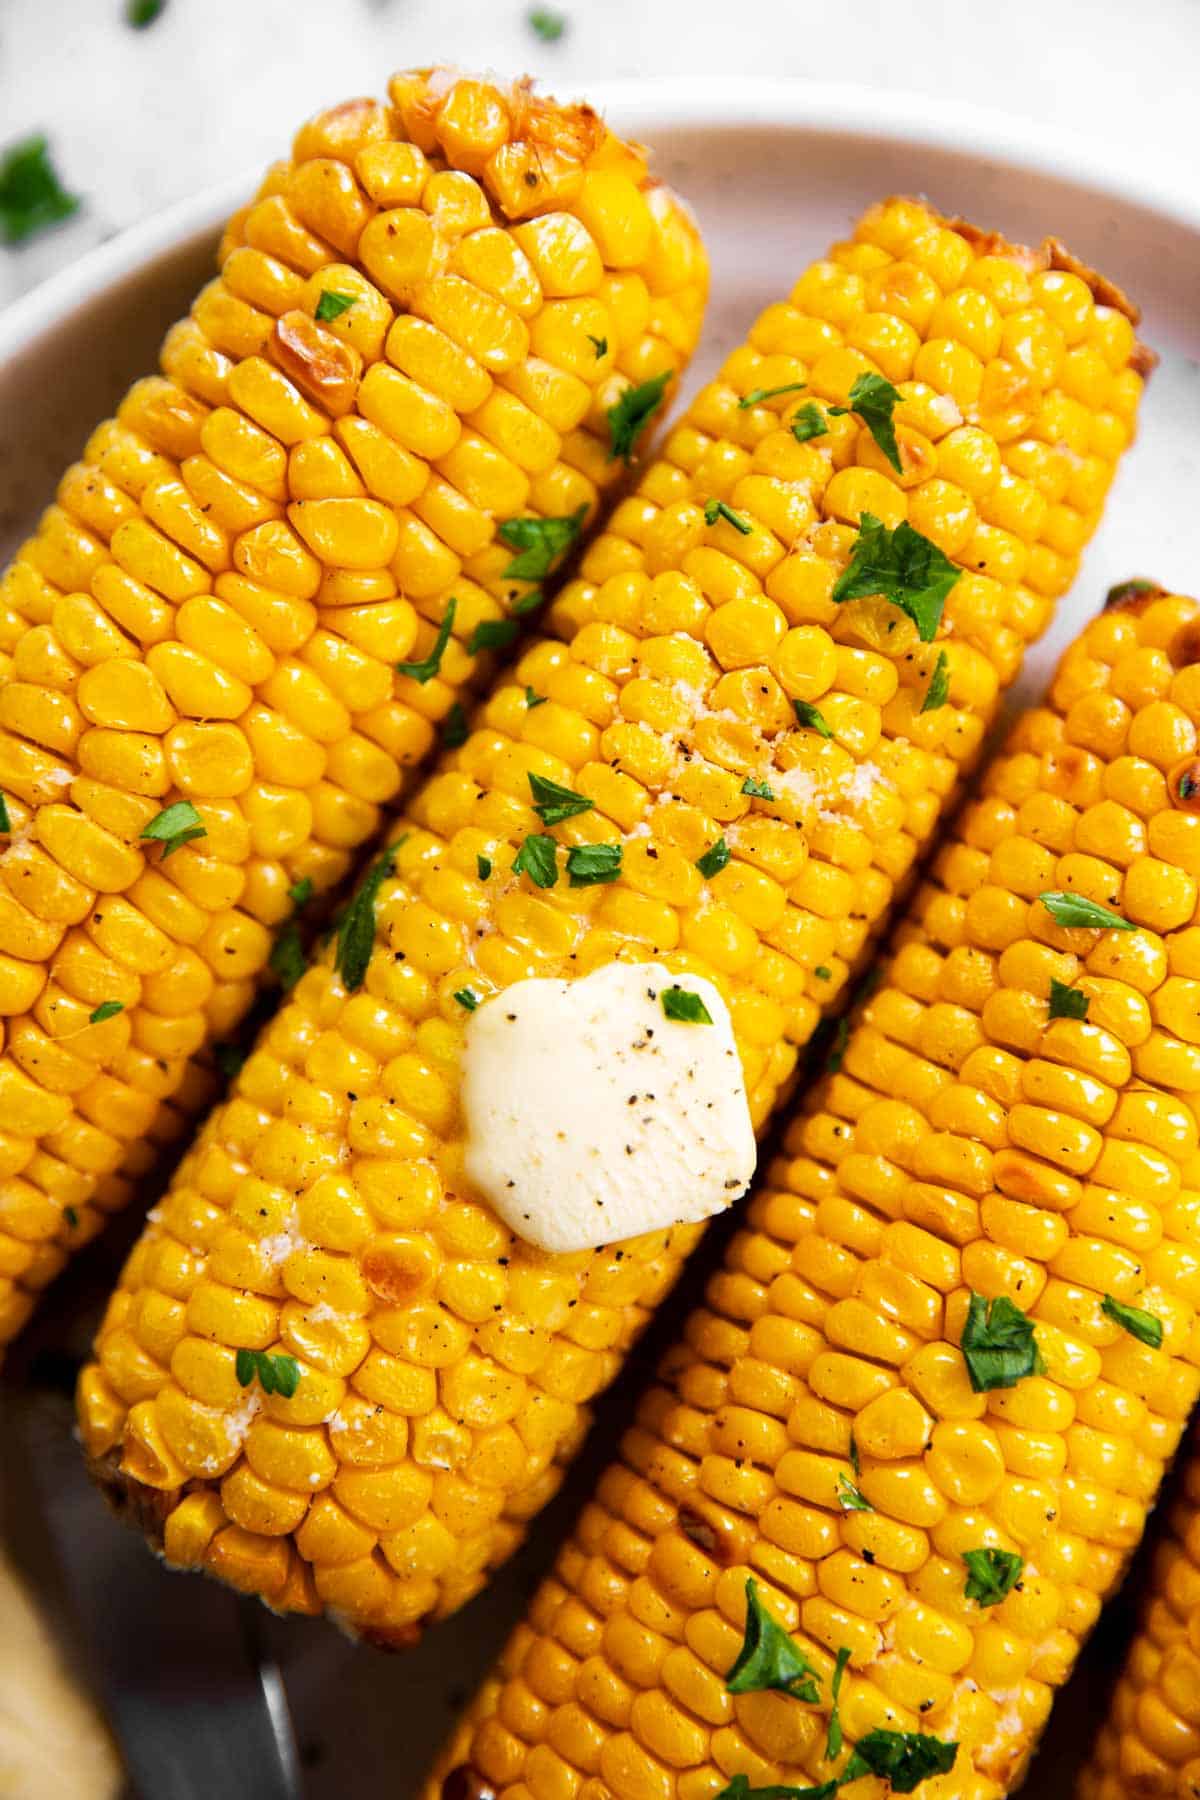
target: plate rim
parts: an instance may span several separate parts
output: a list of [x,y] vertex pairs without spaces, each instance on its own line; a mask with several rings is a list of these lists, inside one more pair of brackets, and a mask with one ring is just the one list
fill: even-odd
[[[774,77],[660,76],[599,81],[589,87],[587,99],[632,135],[653,139],[655,129],[706,128],[723,132],[774,127],[818,133],[827,132],[985,158],[1019,172],[1052,177],[1089,194],[1156,213],[1173,228],[1200,237],[1200,189],[1173,175],[1163,159],[1134,155],[1081,134],[953,97],[934,99],[909,91]],[[0,362],[5,362],[52,330],[92,297],[135,276],[141,266],[216,228],[252,191],[262,173],[258,167],[227,176],[155,212],[60,268],[0,312]]]

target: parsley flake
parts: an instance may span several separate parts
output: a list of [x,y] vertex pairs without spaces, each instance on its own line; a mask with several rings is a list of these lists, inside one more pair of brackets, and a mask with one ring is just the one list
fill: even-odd
[[269,1395],[278,1394],[286,1400],[295,1396],[301,1377],[300,1367],[295,1358],[284,1354],[275,1354],[241,1347],[236,1353],[235,1368],[237,1380],[243,1388],[250,1386],[257,1376],[263,1391]]
[[465,743],[468,735],[468,725],[465,711],[461,703],[456,701],[451,705],[444,722],[442,732],[442,743],[446,748],[455,749]]
[[538,695],[528,683],[525,688],[525,697],[527,709],[531,710],[547,702],[548,696]]
[[1044,1364],[1038,1349],[1031,1320],[1005,1295],[998,1296],[989,1301],[972,1290],[960,1344],[973,1392],[1014,1387],[1021,1379],[1036,1373],[1044,1373]]
[[808,402],[797,410],[791,421],[790,428],[793,436],[800,443],[828,434],[828,426],[820,409],[815,402]]
[[831,1679],[831,1707],[825,1751],[825,1760],[832,1760],[841,1754],[844,1740],[839,1708],[840,1689],[844,1675],[852,1654],[851,1647],[843,1645],[836,1652],[835,1666]]
[[520,629],[515,617],[494,620],[485,620],[478,623],[467,645],[468,653],[474,655],[481,651],[505,648],[515,640]]
[[1107,1293],[1102,1299],[1102,1311],[1132,1336],[1145,1345],[1157,1349],[1162,1347],[1164,1333],[1162,1321],[1155,1314],[1120,1301]]
[[832,972],[831,968],[825,965],[819,965],[815,967],[813,972],[815,977],[823,981],[828,981],[832,979]]
[[606,336],[595,336],[591,334],[586,334],[594,349],[596,360],[602,359],[608,353],[608,341]]
[[725,501],[713,498],[708,500],[704,509],[704,516],[706,524],[711,527],[723,519],[742,535],[751,535],[753,526],[729,507]]
[[621,871],[622,845],[602,843],[573,846],[568,851],[567,868],[570,887],[582,887],[607,883],[617,879]]
[[943,648],[938,654],[920,710],[922,714],[940,709],[946,704],[949,693],[949,670],[947,653]]
[[226,1042],[213,1044],[213,1056],[219,1070],[227,1079],[231,1079],[239,1073],[246,1060],[246,1051],[237,1044]]
[[731,853],[723,835],[696,861],[696,866],[705,879],[710,879],[727,866],[731,859]]
[[565,16],[548,8],[534,8],[527,13],[527,22],[533,34],[546,43],[558,42],[565,33],[567,22]]
[[338,927],[334,966],[347,993],[354,992],[361,986],[366,974],[375,941],[375,903],[382,884],[393,872],[395,855],[407,838],[405,833],[381,854],[372,866],[346,908]]
[[72,215],[80,205],[79,199],[64,190],[51,161],[46,136],[37,134],[15,143],[0,158],[0,242],[15,244]]
[[296,911],[302,910],[312,898],[314,889],[312,879],[304,875],[288,888],[288,893]]
[[993,1547],[985,1547],[964,1551],[963,1558],[968,1574],[964,1589],[966,1598],[974,1600],[983,1608],[999,1604],[1019,1581],[1023,1566],[1023,1559],[1016,1553]]
[[186,843],[206,836],[207,832],[199,813],[190,801],[178,801],[160,811],[143,829],[140,835],[141,839],[161,842],[163,846],[162,862]]
[[1143,578],[1130,578],[1113,586],[1107,591],[1104,603],[1105,610],[1124,606],[1129,602],[1146,596],[1161,595],[1164,591],[1159,583],[1151,579]]
[[636,445],[653,416],[662,406],[667,386],[672,378],[672,371],[667,370],[639,384],[627,387],[607,413],[611,444],[608,460],[622,459],[628,464],[632,462]]
[[893,1793],[912,1793],[922,1781],[933,1775],[948,1773],[955,1763],[958,1742],[947,1742],[923,1733],[896,1732],[877,1727],[859,1740],[841,1776],[842,1783],[853,1781],[866,1774],[872,1774],[887,1780]]
[[661,1001],[664,1014],[669,1020],[693,1024],[713,1024],[713,1020],[702,997],[694,992],[675,985],[662,990]]
[[867,427],[874,441],[897,473],[904,473],[895,433],[893,417],[894,407],[902,399],[896,388],[882,376],[875,373],[863,373],[856,378],[850,390],[847,408],[831,407],[830,412],[838,416],[848,412],[855,412]]
[[1179,797],[1185,800],[1193,798],[1200,790],[1200,781],[1194,772],[1195,764],[1180,775],[1177,785],[1177,792]]
[[269,956],[269,967],[277,975],[285,992],[290,992],[305,972],[306,962],[298,928],[294,922],[286,925],[276,939]]
[[491,859],[483,855],[477,855],[476,861],[478,878],[482,881],[489,879],[492,873],[493,865]]
[[143,30],[153,24],[165,11],[167,0],[127,0],[125,14],[127,24],[134,29]]
[[7,799],[4,793],[0,790],[0,833],[10,834],[12,829],[8,810]]
[[834,1779],[816,1786],[799,1787],[775,1784],[762,1787],[751,1787],[748,1776],[742,1772],[733,1776],[728,1784],[715,1796],[715,1800],[832,1800],[839,1786],[838,1780]]
[[528,778],[532,800],[532,808],[546,827],[554,827],[567,819],[594,809],[594,803],[591,799],[534,772],[530,772]]
[[499,526],[497,535],[506,545],[518,551],[518,555],[502,570],[502,577],[539,582],[549,575],[553,566],[569,549],[578,537],[587,511],[587,503],[582,503],[571,516],[551,518],[516,518],[505,521]]
[[548,835],[532,834],[524,838],[512,865],[515,874],[526,874],[538,888],[549,889],[555,886],[558,880],[557,847],[555,840]]
[[738,403],[739,410],[744,410],[758,405],[770,399],[806,389],[808,384],[804,380],[771,388],[756,388],[749,391]]
[[89,1015],[89,1024],[101,1024],[120,1014],[124,1009],[123,1003],[111,1000],[100,1003]]
[[316,321],[329,322],[338,318],[355,304],[357,296],[334,290],[323,290],[319,298],[314,314]]
[[835,585],[831,596],[835,602],[880,595],[912,618],[924,643],[935,639],[945,600],[962,573],[933,542],[904,521],[891,531],[874,515],[864,510],[851,560]]
[[852,1469],[856,1478],[861,1475],[861,1460],[855,1436],[852,1430],[850,1437],[849,1448],[849,1458]]
[[63,1208],[63,1217],[69,1229],[73,1230],[77,1228],[79,1223],[79,1218],[76,1209],[72,1206],[68,1205]]
[[1061,982],[1051,977],[1048,1004],[1048,1018],[1086,1019],[1089,1005],[1089,996],[1078,988]]
[[450,638],[457,606],[457,598],[451,597],[448,602],[429,655],[422,659],[397,662],[396,670],[423,685],[438,675],[443,655]]
[[757,779],[752,776],[747,776],[744,781],[741,790],[742,795],[774,801],[775,797],[774,793],[765,779]]
[[837,1021],[834,1032],[833,1041],[825,1063],[826,1072],[835,1074],[841,1071],[845,1051],[848,1044],[850,1027],[848,1017],[844,1016]]
[[819,1701],[819,1676],[785,1629],[778,1624],[759,1598],[757,1582],[751,1577],[745,1584],[747,1607],[743,1642],[734,1662],[726,1673],[725,1684],[728,1692],[735,1695],[768,1690],[778,1690],[812,1705]]
[[829,739],[834,735],[832,729],[818,708],[809,702],[793,698],[793,708],[799,724],[803,727],[817,731],[823,737]]
[[454,992],[453,997],[463,1008],[470,1012],[476,1010],[479,1004],[479,999],[470,988],[462,988]]
[[1069,891],[1047,891],[1039,895],[1040,901],[1055,922],[1062,926],[1101,929],[1134,930],[1136,926],[1121,915],[1101,904]]
[[838,1502],[843,1511],[875,1511],[873,1506],[843,1472],[839,1470],[838,1479]]

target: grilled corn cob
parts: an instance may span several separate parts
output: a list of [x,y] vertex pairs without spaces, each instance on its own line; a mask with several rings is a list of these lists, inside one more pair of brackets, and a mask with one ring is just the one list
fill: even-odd
[[1141,1618],[1089,1762],[1078,1784],[1078,1800],[1194,1800],[1200,1793],[1200,1465],[1194,1435],[1177,1494],[1165,1518],[1150,1567]]
[[138,383],[64,477],[53,505],[0,584],[0,1018],[0,1347],[23,1323],[39,1290],[96,1230],[205,1091],[192,1057],[244,1016],[296,897],[335,883],[461,695],[537,588],[512,572],[515,520],[554,519],[566,544],[617,472],[605,409],[682,369],[697,339],[707,283],[703,249],[684,211],[586,107],[563,108],[515,89],[423,71],[394,78],[390,105],[356,100],[312,119],[225,236],[220,273],[164,342],[161,375]]
[[[327,954],[302,980],[191,1153],[129,1262],[80,1385],[80,1420],[93,1462],[179,1565],[205,1568],[285,1609],[334,1610],[354,1626],[396,1643],[472,1594],[553,1490],[601,1389],[697,1235],[694,1225],[575,1255],[550,1256],[513,1237],[463,1181],[458,1079],[466,1006],[528,976],[578,976],[616,959],[653,958],[713,980],[730,1007],[755,1123],[766,1121],[822,1011],[838,994],[977,748],[1001,690],[1071,574],[1130,429],[1140,381],[1131,321],[1048,251],[1012,252],[901,200],[879,206],[759,322],[698,399],[552,609],[559,633],[529,648],[464,745],[418,793],[397,837],[394,879],[377,872],[376,933],[364,991],[348,992]],[[911,520],[917,557],[957,559],[937,641],[887,598],[835,599],[852,555]],[[549,847],[613,846],[621,865],[610,885],[537,889],[511,866],[537,828],[534,781],[549,779],[584,800]],[[856,382],[895,379],[898,477],[867,424],[848,409]],[[292,1397],[242,1386],[263,1354],[300,1373]]]
[[1200,1384],[1200,1163],[1193,1103],[1200,1089],[1200,605],[1186,598],[1146,593],[1098,617],[1064,657],[1046,704],[1023,717],[916,894],[881,987],[868,1000],[749,1208],[749,1215],[581,1519],[444,1764],[443,1800],[615,1794],[621,1800],[706,1800],[782,1783],[867,1797],[916,1784],[926,1800],[992,1800],[1017,1784],[1060,1684],[1134,1546]]

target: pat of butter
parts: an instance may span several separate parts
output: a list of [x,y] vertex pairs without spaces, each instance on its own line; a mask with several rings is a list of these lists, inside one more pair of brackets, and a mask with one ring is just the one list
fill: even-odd
[[[616,962],[573,982],[538,977],[519,982],[478,1007],[466,1025],[462,1099],[466,1125],[465,1173],[516,1235],[547,1251],[568,1252],[592,1248],[674,1225],[707,1219],[725,1208],[748,1186],[756,1162],[756,1147],[742,1069],[727,1007],[713,983],[693,975],[674,976],[660,964]],[[700,998],[712,1023],[675,1020],[664,1011],[663,992],[673,987]]]

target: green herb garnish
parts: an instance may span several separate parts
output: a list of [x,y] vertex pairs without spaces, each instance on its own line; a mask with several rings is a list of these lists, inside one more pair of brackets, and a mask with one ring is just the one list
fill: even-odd
[[826,1059],[825,1068],[828,1073],[836,1074],[841,1070],[844,1054],[848,1044],[850,1027],[848,1016],[843,1016],[837,1021],[831,1047]]
[[246,1060],[246,1051],[236,1043],[222,1042],[213,1045],[213,1056],[219,1070],[228,1079],[234,1078],[240,1071]]
[[1187,800],[1195,796],[1200,790],[1200,781],[1190,770],[1186,770],[1180,777],[1177,784],[1177,792],[1180,798]]
[[552,888],[558,880],[557,847],[555,840],[548,835],[532,834],[524,839],[513,862],[513,871],[517,874],[527,874],[537,887],[544,889]]
[[290,992],[305,972],[306,962],[298,928],[295,923],[288,923],[276,938],[269,957],[269,968],[277,975],[285,992]]
[[1102,1299],[1102,1311],[1141,1343],[1156,1349],[1162,1346],[1164,1334],[1162,1321],[1150,1312],[1122,1302],[1107,1293]]
[[545,8],[534,8],[527,13],[527,23],[535,35],[544,42],[550,43],[559,41],[564,34],[567,22],[565,16],[555,11]]
[[101,1024],[118,1015],[124,1010],[124,1005],[120,1002],[110,1000],[101,1003],[89,1015],[89,1024]]
[[832,597],[837,603],[878,594],[901,609],[915,622],[922,642],[935,639],[945,600],[963,573],[930,540],[904,521],[891,531],[871,512],[861,514],[859,534],[850,562],[834,586]]
[[883,377],[875,373],[863,373],[856,378],[850,390],[847,407],[830,407],[830,413],[838,417],[849,411],[856,413],[863,421],[875,442],[897,473],[904,473],[896,439],[893,417],[894,407],[902,399],[895,387]]
[[454,992],[453,997],[463,1008],[470,1012],[476,1010],[479,1004],[479,999],[470,988],[463,988]]
[[404,834],[381,854],[372,866],[346,908],[338,927],[334,966],[347,993],[354,992],[361,986],[366,974],[375,941],[375,903],[382,884],[393,872],[395,856],[408,835]]
[[608,341],[606,336],[595,336],[591,334],[586,334],[594,349],[595,355],[597,360],[601,359],[608,353]]
[[323,290],[319,298],[314,315],[317,321],[326,322],[335,320],[348,310],[355,304],[356,296],[333,290]]
[[727,866],[731,859],[731,853],[723,835],[696,861],[696,867],[706,879],[710,879]]
[[827,739],[833,738],[833,731],[818,708],[809,702],[793,698],[793,707],[797,720],[802,727],[814,730]]
[[69,1229],[73,1230],[77,1228],[79,1223],[79,1218],[76,1209],[70,1205],[66,1205],[63,1210],[63,1217]]
[[553,827],[568,819],[593,809],[595,802],[582,795],[534,772],[530,772],[528,778],[532,799],[532,808],[546,827]]
[[1078,988],[1061,982],[1051,977],[1048,1005],[1048,1018],[1086,1019],[1089,1005],[1089,996]]
[[800,381],[771,388],[756,388],[749,391],[738,403],[739,410],[744,410],[776,397],[804,390],[808,382]]
[[832,979],[832,969],[825,965],[817,965],[814,969],[813,973],[816,978],[825,981]]
[[825,1760],[832,1760],[841,1754],[844,1741],[839,1709],[840,1690],[843,1678],[852,1653],[851,1647],[843,1645],[836,1652],[835,1666],[831,1679],[831,1708],[825,1750]]
[[762,1787],[751,1787],[748,1776],[743,1773],[734,1774],[727,1786],[715,1796],[715,1800],[833,1800],[840,1783],[835,1779],[816,1786],[799,1787],[775,1784]]
[[616,403],[607,412],[611,445],[608,460],[623,459],[627,464],[631,462],[636,444],[653,416],[662,406],[667,386],[672,378],[672,372],[668,370],[641,383],[626,388]]
[[141,839],[161,842],[163,846],[162,862],[186,843],[206,836],[207,832],[200,815],[194,805],[188,801],[177,801],[159,812],[143,829],[140,835]]
[[837,1484],[838,1488],[838,1502],[843,1511],[875,1511],[873,1506],[843,1472],[839,1471]]
[[0,790],[0,833],[10,834],[12,829],[8,808],[6,795]]
[[855,1747],[841,1777],[842,1784],[852,1781],[868,1773],[886,1779],[894,1793],[911,1793],[927,1777],[949,1772],[955,1762],[958,1746],[957,1742],[945,1742],[927,1734],[899,1732],[878,1728],[868,1733]]
[[942,708],[946,704],[949,693],[949,672],[947,652],[943,649],[939,651],[920,710],[921,714]]
[[240,1347],[236,1352],[235,1367],[237,1380],[243,1388],[251,1385],[256,1375],[266,1395],[278,1394],[285,1399],[291,1399],[296,1392],[301,1378],[300,1366],[294,1357],[283,1354],[274,1354]]
[[745,1582],[747,1606],[743,1643],[725,1678],[726,1690],[734,1695],[776,1689],[811,1705],[819,1701],[819,1677],[787,1632],[775,1620],[760,1600],[756,1581],[752,1577]]
[[670,1020],[694,1024],[713,1024],[713,1020],[702,997],[694,992],[675,985],[662,990],[661,1001],[664,1014]]
[[622,845],[602,843],[574,846],[569,849],[567,857],[567,868],[570,887],[581,887],[606,883],[616,880],[620,874],[622,859]]
[[570,547],[579,535],[588,506],[584,502],[570,516],[553,518],[516,518],[505,521],[499,526],[497,534],[501,541],[519,553],[502,571],[502,577],[540,582],[550,573],[554,564]]
[[713,526],[722,518],[742,535],[752,535],[752,525],[741,517],[729,507],[725,501],[717,499],[709,499],[704,508],[704,516],[707,526]]
[[468,734],[468,725],[465,711],[460,701],[454,701],[448,711],[442,728],[442,743],[447,748],[459,748],[466,741]]
[[829,433],[828,426],[820,409],[815,402],[808,402],[797,410],[790,423],[791,432],[797,441],[802,443]]
[[968,1574],[964,1589],[966,1598],[975,1600],[982,1609],[999,1604],[1019,1581],[1024,1561],[1019,1554],[996,1548],[986,1547],[964,1551],[963,1558]]
[[397,662],[396,667],[397,671],[424,685],[438,674],[443,655],[450,638],[457,606],[457,598],[451,597],[448,602],[437,632],[433,646],[428,656],[419,660]]
[[1068,891],[1048,891],[1039,895],[1040,901],[1053,919],[1062,926],[1101,929],[1136,930],[1135,924],[1106,906]]
[[489,879],[493,868],[492,860],[484,855],[477,855],[476,861],[478,878],[482,881]]
[[1027,1376],[1044,1372],[1044,1365],[1038,1349],[1031,1320],[1006,1296],[1001,1295],[989,1301],[972,1290],[960,1344],[973,1390],[978,1393],[1000,1388],[1011,1388]]
[[134,29],[146,29],[158,19],[165,10],[168,0],[126,0],[125,14],[127,23]]
[[852,1469],[856,1478],[861,1474],[861,1460],[855,1436],[852,1430],[850,1435],[849,1450],[849,1458]]
[[520,628],[515,616],[496,620],[485,620],[477,624],[467,645],[468,653],[473,655],[486,650],[498,650],[508,647],[517,637]]
[[79,199],[64,190],[51,162],[46,136],[37,134],[16,143],[0,157],[0,242],[15,244],[72,215],[80,205]]
[[314,889],[312,879],[304,875],[288,888],[288,893],[296,911],[301,911],[308,903],[312,897]]
[[773,791],[765,779],[760,780],[748,775],[744,781],[741,790],[742,795],[774,801],[775,796]]
[[548,696],[538,695],[528,683],[525,688],[525,697],[527,709],[531,710],[547,702]]

